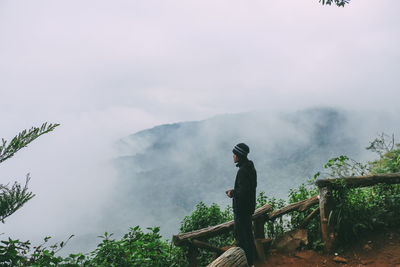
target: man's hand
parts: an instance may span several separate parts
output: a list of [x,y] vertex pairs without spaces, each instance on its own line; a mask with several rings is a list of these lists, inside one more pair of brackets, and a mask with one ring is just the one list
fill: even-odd
[[229,198],[232,198],[232,190],[227,190],[226,193]]

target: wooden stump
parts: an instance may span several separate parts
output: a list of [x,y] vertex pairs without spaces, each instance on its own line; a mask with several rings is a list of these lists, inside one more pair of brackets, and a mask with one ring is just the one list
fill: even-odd
[[209,265],[207,266],[210,267],[229,267],[233,266],[238,267],[246,267],[248,266],[247,261],[244,250],[239,247],[233,247],[228,250],[219,257]]

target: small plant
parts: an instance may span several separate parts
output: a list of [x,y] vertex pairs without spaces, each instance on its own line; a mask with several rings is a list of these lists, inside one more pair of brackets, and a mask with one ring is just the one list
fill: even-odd
[[[268,237],[272,239],[274,239],[282,235],[290,226],[288,225],[288,221],[286,217],[280,217],[272,221],[268,220],[265,225],[265,232]],[[271,210],[276,210],[282,208],[286,205],[286,201],[282,199],[277,199],[274,197],[267,197],[264,192],[260,192],[258,198],[257,197],[258,206],[262,206],[266,204],[268,204],[271,206]]]
[[394,135],[391,136],[391,137],[385,134],[381,134],[380,136],[370,143],[370,144],[366,149],[378,154],[380,158],[377,160],[369,162],[371,173],[375,174],[382,173],[391,173],[400,172],[400,144],[395,144]]

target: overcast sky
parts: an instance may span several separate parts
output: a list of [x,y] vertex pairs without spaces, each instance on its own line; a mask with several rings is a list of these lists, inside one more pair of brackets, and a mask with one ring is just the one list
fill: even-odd
[[322,6],[315,0],[291,1],[152,1],[2,1],[0,5],[0,75],[1,96],[0,117],[7,135],[32,124],[47,120],[61,122],[66,118],[96,120],[105,127],[117,128],[122,133],[165,122],[199,119],[221,113],[246,111],[263,108],[302,107],[313,105],[338,105],[349,108],[371,106],[377,108],[385,108],[397,102],[399,79],[400,34],[399,1],[353,1],[345,8]]
[[[322,6],[317,0],[285,1],[251,0],[203,1],[166,0],[124,1],[120,0],[64,1],[0,1],[0,137],[9,139],[21,130],[47,121],[61,123],[60,127],[51,134],[42,137],[0,167],[1,184],[16,180],[22,181],[25,174],[31,172],[32,177],[31,188],[38,195],[24,209],[9,219],[5,229],[18,228],[19,233],[29,233],[29,227],[24,227],[24,219],[37,213],[38,208],[44,209],[53,216],[65,214],[66,203],[80,215],[90,216],[79,207],[100,201],[95,197],[105,193],[112,182],[112,170],[103,170],[97,166],[113,156],[111,144],[120,138],[139,130],[166,123],[203,119],[219,114],[265,109],[283,110],[317,106],[330,106],[357,110],[366,109],[398,111],[400,75],[400,2],[396,0],[353,0],[345,8]],[[83,202],[81,198],[64,200],[61,192],[73,192],[75,196],[90,195]],[[68,228],[69,221],[61,224],[54,219],[53,226],[44,230],[57,232],[57,228]]]

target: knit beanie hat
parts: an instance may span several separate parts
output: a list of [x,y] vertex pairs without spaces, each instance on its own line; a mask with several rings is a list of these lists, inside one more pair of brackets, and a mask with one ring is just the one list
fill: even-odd
[[233,149],[232,152],[238,156],[239,157],[247,157],[247,156],[250,151],[248,146],[247,145],[243,143],[241,143],[237,144]]

